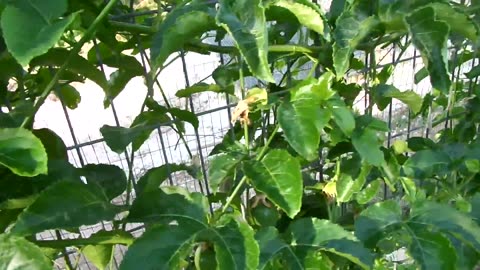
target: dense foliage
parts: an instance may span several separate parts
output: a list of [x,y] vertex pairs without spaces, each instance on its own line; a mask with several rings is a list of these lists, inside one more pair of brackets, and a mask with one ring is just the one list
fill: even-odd
[[[52,269],[54,259],[73,246],[100,269],[111,267],[113,245],[129,246],[119,269],[389,269],[395,266],[412,269],[473,269],[480,259],[480,143],[479,139],[480,103],[478,52],[480,17],[480,1],[414,0],[334,0],[328,12],[313,0],[280,0],[158,1],[158,11],[134,21],[123,15],[138,11],[117,0],[0,0],[0,269]],[[204,91],[232,94],[238,84],[245,95],[234,111],[235,125],[210,154],[208,170],[202,175],[193,165],[171,164],[151,169],[135,183],[132,172],[126,174],[115,165],[91,164],[78,169],[69,163],[65,145],[58,135],[47,129],[33,129],[34,116],[49,94],[55,93],[67,107],[74,109],[80,101],[80,94],[70,83],[89,79],[104,89],[106,108],[132,78],[144,75],[147,88],[152,91],[159,72],[169,65],[168,57],[188,52],[221,53],[231,59],[212,73],[216,84],[199,83],[178,91],[177,96],[183,99]],[[170,125],[182,137],[186,123],[198,129],[198,119],[189,111],[159,104],[148,95],[143,109],[129,127],[105,126],[100,129],[110,149],[118,153],[137,151],[156,127]],[[399,89],[388,83],[396,64],[376,67],[375,50],[394,45],[401,56],[411,45],[420,52],[425,67],[415,75],[416,81],[429,78],[433,90],[423,97],[410,90]],[[390,124],[374,116],[374,111],[387,109],[394,98],[407,105],[410,117],[425,117],[433,129],[437,124],[443,126],[433,139],[416,137],[390,143]],[[113,221],[114,229],[78,239],[37,240],[34,235],[46,230],[77,231],[80,226],[96,224],[101,221]],[[161,185],[175,171],[186,171],[207,187],[204,195],[179,188]],[[125,223],[144,222],[147,231],[136,239],[124,230]],[[386,255],[405,247],[410,259],[400,265],[388,259]],[[368,78],[364,84],[348,83],[345,78],[352,71],[362,71]],[[147,70],[133,55],[143,50],[151,51]],[[362,113],[352,107],[364,90],[368,105]],[[108,78],[97,68],[100,62],[117,70]],[[257,88],[244,89],[246,76],[260,80]],[[228,37],[234,41],[234,47],[205,41],[207,37],[218,42]],[[125,192],[129,194],[125,205],[113,204],[112,200]],[[80,52],[86,43],[95,45],[84,58]],[[361,51],[369,64],[352,56]],[[312,67],[306,77],[298,74],[304,67]],[[279,79],[272,75],[279,72],[284,75]],[[256,196],[245,199],[247,192]],[[434,111],[441,114],[432,120]]]

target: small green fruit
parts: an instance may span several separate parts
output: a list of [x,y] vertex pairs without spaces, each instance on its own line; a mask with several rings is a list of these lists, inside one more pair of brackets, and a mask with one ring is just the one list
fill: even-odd
[[268,207],[261,203],[259,203],[256,207],[251,210],[252,216],[255,223],[260,226],[264,227],[271,226],[275,226],[277,222],[280,218],[280,214],[278,210],[273,206],[272,207]]

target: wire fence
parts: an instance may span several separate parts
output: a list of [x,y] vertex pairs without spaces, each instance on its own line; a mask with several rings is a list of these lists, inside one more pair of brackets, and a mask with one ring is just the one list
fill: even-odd
[[[189,190],[208,194],[208,156],[213,147],[218,144],[231,128],[231,111],[237,104],[226,94],[204,93],[195,94],[193,98],[181,99],[174,96],[175,90],[184,88],[201,81],[212,82],[211,73],[216,67],[229,60],[227,55],[213,54],[208,58],[200,58],[194,53],[181,54],[172,67],[172,73],[181,74],[169,79],[175,81],[171,90],[166,91],[167,101],[157,95],[165,81],[156,81],[154,89],[147,89],[144,85],[142,91],[133,92],[126,96],[127,100],[140,93],[146,96],[150,95],[162,105],[169,104],[173,107],[185,108],[197,115],[199,122],[198,129],[186,125],[185,141],[170,127],[160,124],[138,151],[132,154],[131,148],[120,154],[111,151],[97,130],[92,128],[87,134],[76,127],[78,117],[72,117],[73,111],[67,108],[65,104],[61,104],[62,117],[58,116],[57,123],[67,127],[68,133],[60,135],[69,143],[68,148],[69,161],[77,167],[81,167],[87,164],[110,164],[120,166],[126,173],[133,172],[133,178],[136,182],[149,169],[166,164],[176,163],[195,164],[200,166],[203,180],[195,179],[186,173],[178,172],[172,174],[167,184],[185,187]],[[402,50],[393,46],[375,52],[375,57],[359,53],[355,57],[366,63],[365,72],[349,72],[347,81],[367,87],[369,78],[367,72],[371,66],[370,59],[376,59],[379,70],[388,65],[394,66],[393,74],[388,82],[401,90],[413,90],[423,96],[431,91],[431,86],[427,78],[415,84],[415,74],[424,67],[419,54],[412,46],[400,55]],[[395,139],[406,139],[413,136],[432,137],[434,124],[442,121],[443,112],[433,112],[426,119],[422,117],[412,118],[409,110],[400,102],[394,100],[383,112],[377,111],[376,115],[386,121],[390,129],[387,135],[386,145],[390,146]],[[92,226],[85,226],[76,231],[48,231],[37,235],[37,239],[42,240],[85,238],[101,230],[112,230],[114,225],[110,222],[105,222]],[[118,106],[118,100],[110,100],[111,105],[108,109],[111,118],[107,124],[113,124],[117,126],[128,126],[129,123],[121,123],[124,106]],[[96,269],[74,248],[68,250],[70,261],[78,263],[78,269]],[[146,75],[149,69],[149,55],[139,38],[137,57],[144,66]],[[133,14],[119,16],[114,19],[133,22],[136,17],[154,15],[156,11],[143,11]],[[116,245],[112,269],[117,269],[125,251],[125,247]],[[368,107],[368,98],[362,91],[355,103],[355,108],[360,111]],[[137,237],[144,232],[143,224],[128,224],[126,230]],[[107,67],[103,63],[102,55],[97,53],[98,68],[108,75]],[[312,66],[305,65],[296,78],[305,77]],[[64,258],[60,257],[56,261],[56,268],[66,269]],[[127,196],[125,194],[114,200],[114,204],[125,204]],[[37,119],[37,127],[51,127],[50,123]],[[258,83],[255,79],[249,78],[246,83],[246,87],[252,87]],[[463,64],[462,70],[469,70],[474,63],[470,61]],[[234,46],[230,40],[223,40],[220,44]],[[274,74],[278,81],[286,70]],[[238,88],[235,95],[240,98],[242,94]],[[460,78],[456,80],[463,79],[463,72],[459,72]],[[446,127],[441,124],[437,129]],[[457,54],[454,49],[450,54]],[[94,42],[93,48],[99,45]],[[135,108],[140,108],[138,103]]]

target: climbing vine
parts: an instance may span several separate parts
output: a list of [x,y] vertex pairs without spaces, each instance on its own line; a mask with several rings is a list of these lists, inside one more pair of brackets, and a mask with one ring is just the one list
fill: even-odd
[[[55,260],[63,255],[69,268],[77,267],[68,257],[67,248],[75,248],[100,269],[112,269],[112,254],[115,244],[128,247],[119,269],[393,269],[399,266],[410,269],[474,269],[480,259],[480,143],[479,139],[480,105],[478,51],[480,14],[479,1],[333,0],[329,9],[313,0],[218,0],[156,1],[154,12],[145,12],[147,18],[136,22],[126,15],[143,11],[119,0],[0,0],[0,269],[51,269]],[[108,147],[117,154],[128,153],[129,163],[154,130],[169,125],[184,140],[185,126],[199,127],[198,118],[191,111],[158,102],[152,97],[159,74],[171,63],[172,56],[183,59],[190,52],[204,54],[219,53],[228,59],[211,74],[215,82],[189,85],[176,93],[178,98],[190,98],[197,93],[212,92],[239,98],[232,119],[232,127],[208,155],[208,169],[203,170],[193,164],[166,164],[151,169],[137,181],[131,170],[127,173],[115,165],[97,164],[75,167],[68,161],[67,148],[61,138],[50,129],[33,129],[35,115],[50,94],[55,94],[68,108],[75,109],[82,97],[71,83],[91,80],[104,90],[104,106],[108,108],[130,80],[143,75],[148,92],[141,110],[129,127],[106,125],[99,129]],[[374,52],[392,45],[400,56],[413,46],[421,56],[424,68],[413,74],[416,83],[428,79],[433,89],[423,97],[411,89],[399,89],[390,83],[398,62],[378,66]],[[393,100],[403,103],[411,119],[420,118],[428,122],[430,136],[391,141],[392,126],[373,112],[391,108]],[[77,231],[80,226],[97,224],[104,221],[113,222],[113,228],[96,233],[87,238],[39,240],[34,236],[46,230]],[[190,192],[183,188],[163,185],[170,175],[184,170],[204,187],[203,193]],[[126,229],[127,223],[144,223],[147,231],[135,239]],[[387,255],[405,248],[409,260],[395,263]],[[356,72],[364,74],[364,82],[347,83],[348,75]],[[100,57],[102,64],[116,69],[108,79],[98,66]],[[254,78],[259,82],[255,88],[245,89],[245,78]],[[134,55],[149,51],[148,63],[140,63]],[[359,98],[365,99],[365,111],[359,111],[354,105]],[[125,204],[119,205],[112,200],[127,193]],[[223,45],[223,39],[233,40],[233,45]]]

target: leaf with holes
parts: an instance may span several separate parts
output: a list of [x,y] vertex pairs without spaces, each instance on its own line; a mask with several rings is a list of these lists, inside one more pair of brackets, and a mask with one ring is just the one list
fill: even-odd
[[29,63],[31,59],[46,52],[57,43],[65,30],[73,21],[78,13],[74,13],[64,18],[60,18],[67,10],[67,0],[54,0],[50,1],[36,0],[18,0],[9,2],[2,13],[0,21],[4,39],[8,49],[21,65],[25,66]]
[[151,51],[151,57],[155,67],[160,69],[171,54],[182,49],[184,45],[194,37],[199,36],[204,33],[216,28],[214,17],[214,10],[206,3],[201,3],[197,2],[189,5],[183,5],[170,12],[162,22],[158,31],[153,37]]
[[298,1],[281,0],[277,0],[272,3],[273,5],[281,7],[287,9],[292,13],[293,13],[300,23],[310,29],[328,38],[329,32],[328,24],[325,21],[323,12],[318,4],[314,3],[310,1],[302,0]]
[[245,174],[250,180],[256,190],[265,194],[269,200],[273,202],[277,206],[286,212],[289,217],[294,218],[299,211],[302,203],[303,187],[303,182],[300,170],[301,168],[299,162],[286,151],[276,149],[268,152],[261,161],[252,160],[243,162],[243,170]]
[[447,67],[447,44],[450,27],[446,22],[435,19],[434,9],[431,7],[425,7],[416,10],[404,18],[412,37],[413,43],[421,53],[426,62],[424,63],[429,73],[432,86],[446,95],[449,91],[451,83]]
[[52,264],[48,258],[46,257],[41,249],[30,242],[21,237],[3,234],[0,234],[0,269],[18,269],[41,270],[48,270],[53,268]]
[[260,79],[269,82],[275,82],[270,70],[267,57],[268,53],[268,36],[265,12],[262,1],[258,0],[234,1],[236,0],[219,0],[220,5],[216,18],[217,23],[225,29],[233,38],[236,45],[252,73]]
[[33,204],[26,208],[19,217],[11,231],[13,234],[25,236],[34,234],[45,230],[65,228],[65,229],[94,224],[103,220],[112,220],[117,212],[115,206],[111,205],[108,199],[102,193],[98,193],[95,189],[88,186],[80,182],[61,181],[54,184],[43,191]]
[[39,139],[28,130],[20,128],[4,128],[0,130],[0,164],[8,168],[18,175],[31,177],[34,176],[47,173],[47,154],[44,147]]

